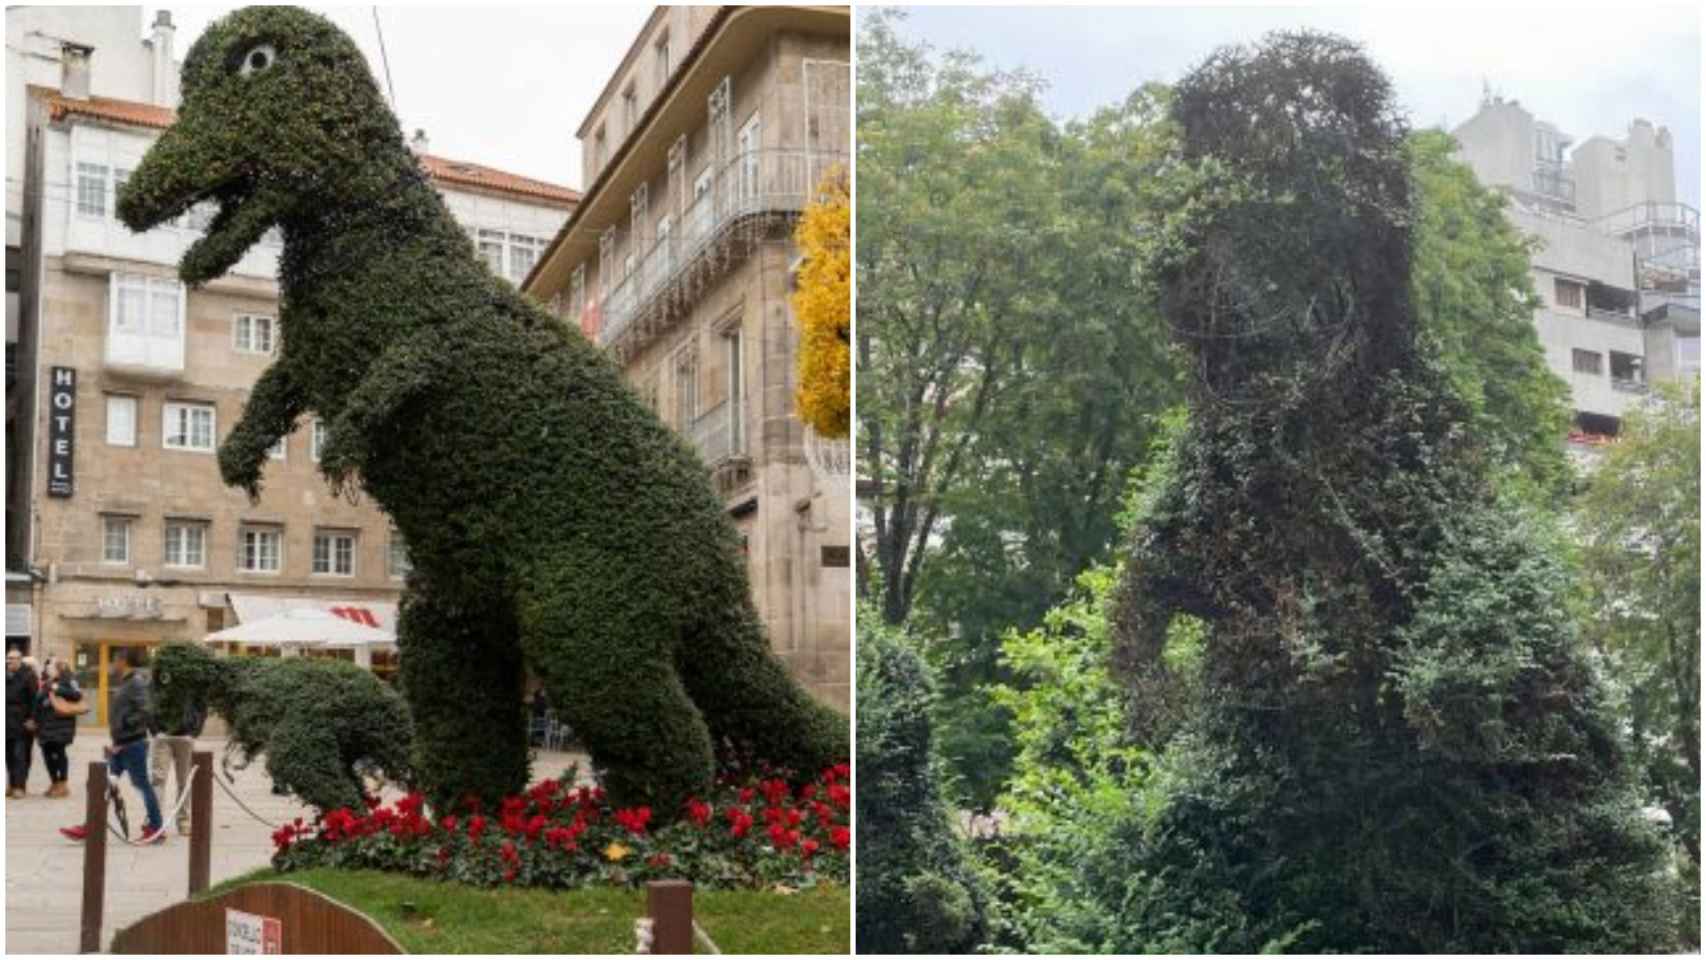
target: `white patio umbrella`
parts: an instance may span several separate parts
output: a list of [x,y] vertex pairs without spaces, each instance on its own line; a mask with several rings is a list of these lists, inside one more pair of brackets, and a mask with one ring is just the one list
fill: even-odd
[[358,623],[318,608],[296,608],[268,617],[244,623],[207,635],[203,641],[209,643],[235,643],[286,648],[312,648],[351,647],[359,649],[396,642],[390,632]]

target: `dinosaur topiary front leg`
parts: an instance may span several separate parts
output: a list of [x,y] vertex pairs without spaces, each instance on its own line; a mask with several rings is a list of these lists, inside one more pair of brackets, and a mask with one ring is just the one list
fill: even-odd
[[388,348],[353,390],[330,425],[320,458],[320,472],[335,486],[342,486],[366,461],[373,438],[385,435],[388,421],[408,402],[426,392],[433,383],[445,358],[454,354],[440,333],[428,330]]
[[281,359],[263,371],[245,405],[243,416],[219,448],[218,459],[222,479],[227,485],[242,488],[254,502],[258,500],[261,487],[261,473],[270,451],[280,439],[292,432],[305,407],[300,390],[289,373],[286,363]]

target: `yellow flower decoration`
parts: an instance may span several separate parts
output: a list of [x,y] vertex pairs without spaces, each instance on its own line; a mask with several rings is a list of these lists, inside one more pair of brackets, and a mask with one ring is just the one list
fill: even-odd
[[851,307],[850,280],[850,197],[845,168],[837,166],[826,173],[818,192],[819,199],[807,207],[796,229],[795,239],[803,257],[791,303],[801,328],[797,401],[801,419],[825,438],[847,437],[850,419],[850,329]]
[[614,862],[618,862],[624,859],[632,851],[627,847],[618,842],[612,842],[603,852],[608,861]]

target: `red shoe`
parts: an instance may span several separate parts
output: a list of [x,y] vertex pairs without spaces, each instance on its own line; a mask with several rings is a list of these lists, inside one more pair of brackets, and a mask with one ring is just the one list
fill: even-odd
[[76,825],[72,826],[59,828],[59,832],[68,839],[77,842],[82,842],[86,839],[87,833],[87,828],[83,825]]
[[145,830],[139,839],[138,843],[146,845],[164,843],[166,836],[163,828],[155,828],[151,830]]

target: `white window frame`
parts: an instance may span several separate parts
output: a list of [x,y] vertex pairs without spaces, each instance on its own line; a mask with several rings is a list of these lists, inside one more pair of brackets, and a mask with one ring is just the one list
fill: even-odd
[[[139,398],[133,395],[115,394],[105,394],[106,430],[106,442],[109,446],[132,447],[138,446],[138,424],[140,404]],[[128,438],[115,439],[114,427],[120,420],[114,416],[115,409],[127,408],[129,412],[127,416]]]
[[[114,271],[109,277],[107,332],[109,361],[113,356],[112,349],[121,342],[127,349],[141,353],[134,361],[147,366],[182,370],[185,350],[187,291],[182,283],[174,279]],[[130,316],[124,305],[131,297],[139,297],[136,316]],[[168,357],[156,357],[160,346],[167,347]],[[176,301],[168,308],[161,307],[168,295]]]
[[[310,571],[312,575],[351,578],[356,575],[357,533],[349,530],[321,529],[315,531],[312,544]],[[321,553],[324,546],[324,557]]]
[[327,428],[323,420],[317,418],[312,421],[310,439],[310,449],[311,459],[316,463],[321,460],[322,450],[327,438]]
[[[284,540],[282,527],[258,525],[240,526],[237,540],[236,570],[242,573],[276,575],[282,571],[284,564]],[[273,565],[269,567],[260,564],[265,557],[264,537],[273,537]],[[250,558],[249,544],[251,537],[255,538],[253,556],[257,564],[251,566],[247,562]]]
[[[163,539],[163,566],[181,569],[203,569],[206,565],[208,524],[199,521],[167,519]],[[190,534],[193,534],[194,548],[192,555]],[[174,544],[179,548],[174,557]]]
[[[74,199],[76,213],[81,217],[93,219],[106,219],[112,207],[110,202],[111,182],[111,170],[108,165],[79,161],[75,164],[76,176],[76,191]],[[100,205],[99,209],[93,209],[89,202],[98,192]]]
[[269,459],[280,461],[287,461],[288,457],[288,437],[280,437],[278,441],[269,449],[268,453]]
[[654,44],[657,68],[657,90],[661,93],[667,84],[671,74],[672,65],[671,61],[670,38],[666,30]]
[[[101,519],[102,538],[101,543],[101,563],[112,565],[127,565],[131,564],[132,548],[132,531],[134,524],[134,518],[126,515],[110,514],[102,514]],[[122,557],[115,558],[112,552],[114,530],[122,530]]]
[[[167,401],[163,407],[162,430],[162,449],[212,454],[216,452],[218,443],[217,408],[214,404],[174,401]],[[207,426],[208,442],[204,445],[195,445],[196,432],[193,414],[204,412],[208,415]],[[192,417],[183,421],[184,433],[175,433],[174,414],[186,414]],[[174,443],[175,439],[183,442]]]
[[[240,353],[263,355],[271,355],[275,352],[276,340],[276,321],[274,317],[262,314],[239,313],[233,316],[233,349]],[[264,326],[266,332],[264,349],[257,346],[257,332]]]

